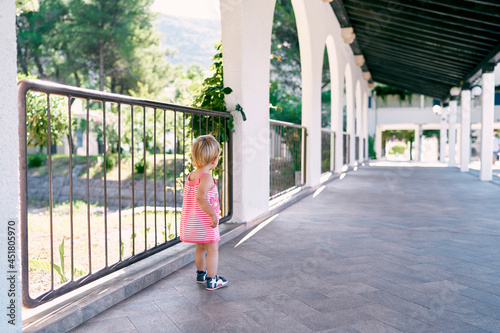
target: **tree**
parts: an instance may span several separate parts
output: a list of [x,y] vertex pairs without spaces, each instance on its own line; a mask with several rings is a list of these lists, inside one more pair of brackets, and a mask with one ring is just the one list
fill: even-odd
[[301,99],[301,75],[300,52],[297,29],[293,7],[290,0],[277,0],[275,6],[273,26],[271,41],[271,52],[272,56],[271,67],[271,82],[278,80],[280,88],[286,90],[287,93],[292,94]]
[[274,120],[278,120],[290,122],[297,124],[301,124],[301,102],[300,98],[295,95],[289,93],[284,89],[280,89],[278,80],[276,80],[271,82],[270,87],[270,118]]
[[139,82],[146,83],[153,93],[157,94],[165,87],[168,68],[165,57],[168,53],[159,46],[159,35],[153,27],[152,22],[156,16],[149,9],[152,0],[119,0],[115,1],[95,0],[43,0],[38,7],[18,1],[17,33],[18,39],[18,70],[25,74],[32,73],[42,78],[62,83],[109,90],[113,92],[126,93],[131,89],[137,91]]
[[324,128],[330,127],[331,123],[331,84],[329,68],[329,62],[328,55],[326,47],[325,48],[323,62],[321,97],[321,127]]
[[69,7],[71,17],[67,26],[70,31],[72,38],[71,44],[87,57],[86,62],[89,72],[98,73],[99,83],[99,89],[103,90],[107,83],[106,77],[110,78],[108,85],[115,89],[121,84],[121,91],[126,91],[132,87],[131,83],[126,81],[132,76],[129,67],[130,62],[137,59],[134,53],[134,49],[138,42],[152,42],[151,35],[147,31],[151,26],[153,15],[150,11],[151,0],[119,0],[115,1],[97,0],[70,0]]
[[32,2],[23,3],[19,1],[17,2],[18,14],[16,19],[17,41],[17,54],[19,71],[26,75],[33,71],[41,78],[46,78],[54,75],[57,71],[52,67],[55,56],[55,50],[58,42],[57,38],[58,34],[56,27],[60,22],[62,22],[67,14],[67,8],[62,0],[44,0],[37,6]]

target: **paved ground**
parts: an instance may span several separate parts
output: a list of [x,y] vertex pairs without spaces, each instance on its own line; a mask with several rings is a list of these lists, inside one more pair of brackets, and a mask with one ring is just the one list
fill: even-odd
[[396,167],[376,166],[363,168],[329,184],[316,197],[310,196],[287,209],[248,239],[236,247],[246,234],[221,247],[219,272],[231,282],[227,288],[210,292],[195,283],[193,263],[77,328],[71,333],[92,332],[312,332],[500,332],[500,186],[489,182],[480,182],[472,174],[461,174],[458,169],[414,167],[403,167],[403,163]]

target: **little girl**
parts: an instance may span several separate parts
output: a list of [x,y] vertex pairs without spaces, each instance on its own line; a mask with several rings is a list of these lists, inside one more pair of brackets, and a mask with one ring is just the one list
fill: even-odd
[[192,153],[193,165],[197,168],[188,175],[184,189],[184,195],[180,225],[180,238],[182,242],[196,243],[195,262],[197,269],[197,283],[206,283],[206,290],[215,290],[227,286],[227,280],[217,275],[218,261],[218,248],[220,237],[218,225],[219,213],[219,197],[216,182],[208,172],[217,166],[220,152],[220,145],[212,135],[201,135],[193,141]]

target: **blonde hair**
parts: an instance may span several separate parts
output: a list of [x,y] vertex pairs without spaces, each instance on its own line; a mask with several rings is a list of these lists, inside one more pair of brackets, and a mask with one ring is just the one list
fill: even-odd
[[218,157],[220,153],[220,146],[216,139],[211,135],[203,135],[196,138],[193,143],[192,152],[193,165],[198,168],[203,167],[211,163],[214,159]]

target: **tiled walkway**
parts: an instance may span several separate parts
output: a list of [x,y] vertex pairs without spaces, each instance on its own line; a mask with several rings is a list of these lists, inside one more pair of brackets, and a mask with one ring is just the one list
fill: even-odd
[[362,332],[500,332],[500,185],[479,181],[473,175],[460,173],[458,169],[413,167],[403,167],[404,163],[394,167],[376,166],[362,168],[330,183],[317,195],[308,197],[287,209],[241,244],[247,233],[221,247],[219,272],[230,281],[228,288],[210,292],[195,283],[195,265],[191,264],[71,331],[75,333],[126,332]]

